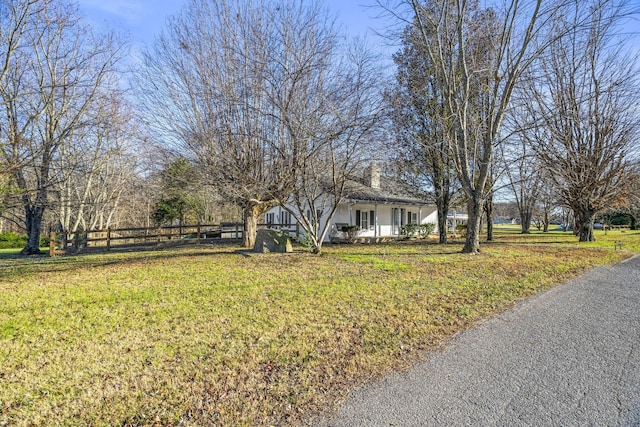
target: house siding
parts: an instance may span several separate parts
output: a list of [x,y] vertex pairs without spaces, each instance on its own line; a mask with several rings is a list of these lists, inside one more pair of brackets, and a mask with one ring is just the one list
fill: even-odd
[[[410,198],[404,200],[397,197],[383,197],[378,201],[368,199],[364,200],[355,197],[351,200],[347,199],[338,205],[324,241],[328,242],[333,238],[347,237],[339,229],[341,225],[363,225],[365,221],[368,228],[359,230],[358,237],[368,238],[389,237],[400,236],[401,226],[409,222],[408,211],[416,214],[416,223],[437,223],[436,207],[425,204],[414,203],[415,199]],[[274,207],[268,211],[266,215],[273,213],[275,218],[282,219],[285,209],[281,207]],[[328,221],[326,210],[320,220],[322,227]],[[402,212],[401,221],[394,221],[394,212]]]
[[[360,226],[360,224],[356,224],[356,211],[367,212],[368,217],[370,212],[374,212],[373,222],[370,217],[368,223],[373,225],[373,227],[369,226],[366,230],[361,229],[358,233],[358,237],[372,238],[377,237],[388,237],[399,236],[400,228],[394,226],[392,214],[395,209],[401,209],[403,214],[401,225],[407,224],[407,212],[413,212],[417,214],[417,221],[423,224],[428,223],[436,223],[435,208],[429,206],[407,205],[360,203],[344,203],[338,206],[332,221],[332,224],[324,241],[330,241],[331,237],[343,237],[343,233],[338,230],[337,224],[356,225]],[[324,215],[321,221],[323,226],[327,219]],[[362,215],[360,219],[362,223]]]

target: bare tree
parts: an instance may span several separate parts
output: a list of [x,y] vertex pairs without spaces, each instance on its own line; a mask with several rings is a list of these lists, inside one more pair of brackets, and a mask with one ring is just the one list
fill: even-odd
[[537,160],[530,141],[528,141],[524,135],[519,135],[515,134],[508,143],[503,143],[501,147],[501,160],[504,164],[505,177],[509,188],[513,195],[520,216],[521,234],[530,234],[530,228],[533,218],[544,184],[544,172]]
[[557,205],[557,193],[550,178],[549,178],[545,172],[542,176],[537,206],[535,210],[537,216],[542,224],[542,231],[546,233],[549,231],[549,227],[553,210]]
[[637,230],[640,222],[640,159],[637,159],[632,166],[632,173],[630,177],[631,185],[629,194],[625,204],[627,211],[630,216],[630,226],[631,230]]
[[515,85],[532,62],[545,48],[544,42],[534,42],[541,34],[546,22],[557,10],[556,6],[541,0],[524,2],[515,0],[506,2],[502,9],[483,9],[478,7],[478,3],[461,0],[430,0],[425,2],[412,0],[404,2],[413,12],[418,33],[423,39],[426,55],[436,68],[435,78],[442,91],[446,116],[452,119],[454,137],[451,150],[459,181],[468,198],[468,228],[463,252],[473,253],[479,250],[480,225],[485,202],[492,189],[491,179],[495,148],[500,142],[500,128],[511,99]]
[[42,0],[13,0],[3,2],[1,20],[3,30],[0,39],[0,92],[3,123],[1,127],[3,143],[1,155],[11,170],[12,181],[19,190],[25,217],[25,226],[29,241],[21,253],[27,255],[39,253],[39,239],[43,217],[49,203],[48,198],[54,178],[51,174],[52,164],[60,146],[69,142],[74,132],[85,125],[87,109],[100,93],[99,89],[112,82],[113,70],[118,54],[111,38],[95,37],[79,19],[77,9],[67,3]]
[[594,241],[593,224],[596,215],[614,204],[616,200],[629,192],[630,162],[633,152],[637,153],[638,123],[638,87],[637,70],[623,43],[616,35],[620,24],[629,11],[626,2],[595,0],[588,4],[576,2],[573,9],[567,9],[564,19],[557,21],[555,30],[563,35],[552,46],[535,71],[536,84],[525,88],[526,98],[532,100],[530,117],[539,118],[535,124],[526,126],[526,132],[534,139],[536,151],[554,185],[558,189],[561,203],[573,210],[576,231],[580,241]]
[[87,110],[87,125],[71,133],[67,143],[59,146],[52,163],[54,203],[56,208],[61,228],[66,231],[75,232],[80,229],[108,228],[119,202],[120,195],[134,173],[135,165],[130,146],[135,138],[135,129],[131,122],[132,113],[124,102],[123,94],[117,92],[105,94]]
[[177,149],[187,149],[198,159],[207,179],[216,186],[228,201],[242,207],[244,220],[244,247],[253,246],[259,216],[272,206],[277,198],[286,198],[290,190],[282,184],[289,181],[279,153],[288,149],[277,126],[278,116],[270,106],[267,92],[270,82],[267,77],[270,53],[282,47],[282,42],[272,46],[276,21],[267,18],[267,14],[277,15],[276,7],[261,1],[237,1],[223,2],[203,0],[192,0],[183,12],[169,20],[166,31],[158,40],[153,51],[144,54],[145,63],[140,78],[144,104],[156,131],[169,142],[174,142]]
[[364,156],[374,145],[376,127],[381,109],[379,85],[380,77],[375,70],[375,57],[371,56],[365,46],[355,43],[348,47],[338,43],[338,34],[330,26],[317,26],[318,13],[314,11],[307,22],[296,19],[298,26],[319,28],[314,32],[306,32],[316,40],[306,40],[301,44],[291,43],[285,56],[291,56],[286,62],[307,64],[294,73],[284,73],[276,63],[274,76],[285,75],[284,81],[274,80],[280,86],[292,87],[283,99],[276,92],[273,101],[281,118],[285,137],[290,143],[289,151],[283,160],[290,165],[291,193],[287,199],[279,199],[278,203],[289,210],[298,223],[302,225],[313,252],[320,253],[323,241],[331,225],[331,220],[344,197],[347,181],[361,165]]
[[[370,82],[364,82],[366,64],[362,60],[352,67],[340,53],[339,36],[326,10],[316,2],[294,0],[281,3],[263,0],[221,2],[208,0],[192,0],[183,12],[170,20],[166,33],[160,38],[153,52],[145,54],[145,70],[141,78],[146,106],[153,112],[153,122],[159,132],[193,154],[205,170],[205,174],[227,200],[242,207],[244,219],[244,246],[251,247],[254,243],[258,218],[276,203],[286,203],[294,192],[301,207],[317,203],[315,181],[318,165],[323,162],[323,176],[334,180],[343,174],[344,162],[352,157],[363,129],[369,126],[366,119]],[[313,231],[312,220],[300,214],[301,223]]]

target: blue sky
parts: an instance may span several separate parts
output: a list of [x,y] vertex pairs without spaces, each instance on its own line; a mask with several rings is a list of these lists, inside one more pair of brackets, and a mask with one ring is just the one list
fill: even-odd
[[[77,0],[82,11],[95,27],[107,26],[130,36],[135,50],[140,48],[145,44],[150,44],[163,28],[166,18],[180,10],[189,0]],[[385,31],[385,19],[375,19],[380,14],[380,10],[371,7],[376,0],[325,0],[330,12],[338,16],[338,20],[346,29],[348,34],[367,38],[371,46],[376,46],[386,59],[385,62],[390,63],[390,55],[398,49],[390,47],[372,30]],[[626,24],[629,31],[636,34],[634,46],[636,51],[640,51],[640,39],[637,35],[640,28],[637,19]],[[640,10],[640,0],[631,0],[631,4]]]
[[[81,10],[89,19],[93,25],[99,27],[105,25],[129,34],[134,44],[138,45],[152,43],[155,37],[162,29],[166,18],[177,11],[186,4],[187,0],[78,0]],[[377,12],[366,6],[372,4],[373,0],[326,0],[329,10],[337,15],[339,20],[346,28],[349,34],[376,38],[368,28],[372,27],[380,29],[382,24],[381,20],[375,19]]]

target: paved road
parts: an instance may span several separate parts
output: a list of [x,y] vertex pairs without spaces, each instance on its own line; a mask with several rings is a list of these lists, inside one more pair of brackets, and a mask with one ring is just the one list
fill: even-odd
[[445,350],[429,355],[429,361],[416,367],[406,374],[395,374],[380,382],[356,391],[333,419],[326,419],[319,423],[323,426],[609,426],[640,426],[640,256],[617,265],[602,267],[526,301],[511,310],[483,323],[475,329],[460,334]]

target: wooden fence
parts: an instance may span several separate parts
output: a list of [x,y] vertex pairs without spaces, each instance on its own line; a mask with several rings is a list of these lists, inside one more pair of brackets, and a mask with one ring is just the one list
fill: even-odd
[[[143,247],[152,245],[156,247],[196,243],[200,243],[204,241],[237,240],[242,239],[243,223],[223,223],[219,224],[207,224],[172,226],[152,228],[131,228],[96,230],[84,232],[69,233],[63,232],[50,232],[49,256],[72,253],[94,251],[109,251],[113,248],[125,249],[139,246]],[[295,236],[300,236],[299,224],[258,224],[258,228],[274,228],[284,230]]]
[[605,225],[604,227],[605,229],[616,230],[628,230],[630,229],[630,225]]

